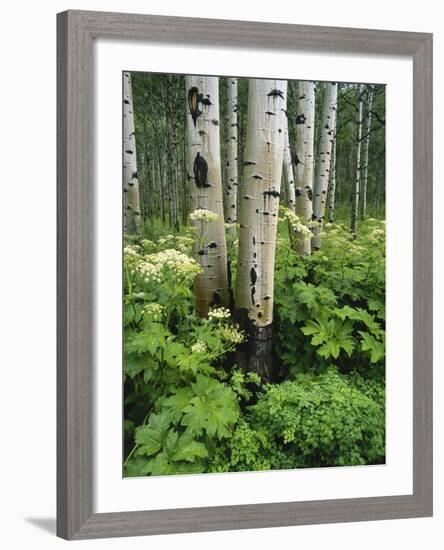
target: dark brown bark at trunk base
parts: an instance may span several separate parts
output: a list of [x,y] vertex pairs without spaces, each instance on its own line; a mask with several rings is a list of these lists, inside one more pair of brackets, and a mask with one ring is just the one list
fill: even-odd
[[236,355],[236,360],[237,366],[245,372],[256,372],[264,382],[273,382],[276,378],[276,363],[273,351],[273,325],[257,326],[249,319],[246,311],[237,311],[237,319],[241,328],[245,333],[247,338],[245,342],[239,346]]

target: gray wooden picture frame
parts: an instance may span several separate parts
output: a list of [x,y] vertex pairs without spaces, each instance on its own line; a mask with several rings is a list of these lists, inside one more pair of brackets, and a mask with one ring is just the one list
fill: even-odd
[[[433,507],[432,480],[432,34],[421,33],[250,22],[80,11],[65,11],[57,16],[58,72],[57,76],[58,186],[58,263],[57,442],[57,534],[66,539],[74,539],[209,531],[431,516]],[[94,302],[93,283],[95,256],[94,232],[93,135],[93,43],[96,38],[133,39],[162,43],[178,43],[293,50],[324,51],[408,56],[413,59],[413,279],[413,494],[407,495],[327,500],[108,513],[93,513],[93,306]]]

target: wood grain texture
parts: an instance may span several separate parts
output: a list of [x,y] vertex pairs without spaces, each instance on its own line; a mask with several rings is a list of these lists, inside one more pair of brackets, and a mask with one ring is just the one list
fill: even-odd
[[[96,12],[69,11],[58,14],[58,162],[57,167],[58,187],[58,264],[57,439],[57,534],[67,540],[92,538],[238,529],[428,516],[432,515],[432,212],[432,35],[424,33],[338,28]],[[413,495],[182,509],[93,514],[93,369],[94,351],[93,328],[94,227],[93,140],[93,41],[98,38],[133,39],[164,43],[204,44],[224,46],[228,43],[238,46],[266,49],[328,51],[367,54],[404,55],[413,57],[414,111],[413,115],[414,135],[413,162],[414,188],[414,256],[413,397],[414,401],[413,436]]]
[[92,439],[93,317],[93,277],[94,243],[92,237],[94,225],[93,212],[93,170],[91,150],[93,132],[91,111],[92,101],[92,40],[73,14],[65,13],[58,17],[58,220],[58,348],[57,381],[58,392],[57,407],[58,464],[57,481],[58,494],[57,517],[57,530],[59,535],[65,538],[72,538],[92,513]]
[[413,353],[413,483],[414,493],[424,504],[430,516],[433,509],[433,281],[433,89],[433,46],[432,37],[430,34],[413,56],[413,237]]

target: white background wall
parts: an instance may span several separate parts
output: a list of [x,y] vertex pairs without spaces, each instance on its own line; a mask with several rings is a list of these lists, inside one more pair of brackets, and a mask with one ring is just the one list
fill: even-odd
[[[443,134],[437,123],[442,121],[443,110],[438,100],[443,97],[443,19],[438,0],[391,2],[382,0],[360,3],[355,0],[296,2],[292,0],[225,0],[211,3],[170,0],[155,2],[136,0],[79,0],[72,2],[49,0],[38,2],[16,0],[2,4],[0,40],[1,78],[0,154],[1,160],[1,286],[1,398],[1,478],[0,485],[2,526],[0,536],[2,547],[10,549],[31,547],[35,550],[58,548],[67,543],[55,538],[55,219],[55,13],[70,8],[269,21],[307,24],[435,32],[435,262],[437,282],[443,280],[442,243],[443,224],[438,215],[442,211],[443,191],[439,187],[443,164],[441,151],[444,146]],[[443,486],[439,464],[443,459],[442,446],[443,406],[443,377],[439,368],[444,356],[441,350],[443,294],[436,283],[435,318],[436,366],[435,385],[435,518],[254,530],[70,543],[86,549],[121,548],[191,549],[248,548],[302,548],[336,550],[401,548],[405,550],[424,548],[432,550],[444,547]]]

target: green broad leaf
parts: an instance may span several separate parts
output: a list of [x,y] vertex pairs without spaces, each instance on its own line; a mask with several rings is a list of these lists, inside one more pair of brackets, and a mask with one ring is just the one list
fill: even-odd
[[190,400],[189,404],[184,410],[184,414],[181,424],[189,428],[195,435],[199,436],[202,434],[208,423],[208,405],[205,404],[200,397],[195,397]]
[[198,436],[205,432],[211,437],[216,435],[219,439],[229,435],[231,426],[237,421],[239,414],[239,407],[236,395],[232,390],[216,380],[206,377],[202,375],[198,375],[196,382],[192,384],[192,388],[195,395],[184,409],[184,415],[181,422],[182,425],[187,427],[191,432]]
[[341,341],[341,346],[347,354],[350,358],[355,347],[355,343],[353,339],[351,338],[343,338]]
[[166,453],[162,452],[148,462],[145,469],[150,474],[154,476],[167,475],[175,474],[177,472],[176,468],[173,463],[171,463]]
[[185,409],[188,406],[193,395],[191,388],[180,388],[171,396],[167,398],[163,401],[163,407],[170,411],[174,419],[178,421],[182,416]]
[[136,377],[140,372],[144,371],[146,364],[146,358],[139,355],[127,353],[125,357],[124,368],[124,374],[132,378]]
[[167,435],[164,442],[164,448],[169,456],[170,456],[174,453],[179,437],[178,433],[174,430],[170,430]]
[[208,452],[204,444],[193,439],[190,434],[184,433],[177,442],[172,458],[175,461],[181,461],[194,462],[198,458],[205,458],[208,456]]
[[319,348],[317,352],[321,357],[327,358],[332,357],[336,359],[339,355],[340,351],[340,347],[338,343],[333,341],[330,341]]
[[147,467],[148,462],[145,458],[141,457],[132,457],[129,461],[124,468],[124,477],[140,477],[148,475],[150,473]]
[[139,446],[138,453],[150,456],[159,452],[162,447],[162,440],[163,436],[162,433],[148,426],[141,426],[136,428],[135,435],[135,441]]
[[298,282],[293,285],[293,290],[297,293],[299,301],[306,305],[310,309],[315,308],[318,304],[318,298],[315,286],[309,283],[307,284],[302,282]]
[[376,363],[385,357],[385,342],[377,340],[373,335],[362,331],[358,331],[362,338],[361,343],[361,347],[362,351],[366,351],[370,352],[370,359],[371,363]]
[[359,321],[365,324],[370,331],[375,334],[379,334],[381,330],[379,323],[375,321],[375,317],[366,310],[361,308],[352,308],[349,306],[345,306],[340,309],[335,309],[335,314],[343,320],[348,319],[352,320]]
[[343,306],[345,307],[335,309],[334,312],[340,319],[344,320],[348,318],[352,318],[355,314],[356,310],[352,308],[349,306]]
[[140,354],[149,353],[154,356],[155,356],[158,349],[165,347],[168,332],[162,324],[153,322],[145,331],[134,333],[129,337],[125,343],[125,353],[133,353]]
[[192,474],[203,473],[205,470],[204,464],[199,461],[193,462],[189,462],[184,461],[180,462],[174,463],[174,474]]
[[385,308],[385,304],[382,300],[375,298],[367,298],[368,309],[372,311],[379,312]]
[[309,336],[309,335],[318,334],[320,330],[320,328],[319,324],[313,321],[308,321],[306,325],[304,327],[300,328],[304,335]]
[[199,363],[199,358],[193,355],[191,355],[189,350],[187,350],[188,354],[186,355],[182,355],[177,361],[177,365],[182,373],[183,372],[191,371],[194,374],[196,374]]
[[155,454],[161,450],[170,435],[169,428],[171,424],[171,416],[167,413],[160,414],[150,414],[148,425],[139,426],[135,431],[135,441],[139,447],[137,451],[137,455],[145,455],[150,456]]
[[327,358],[332,357],[337,359],[342,349],[350,356],[354,348],[355,344],[351,333],[353,329],[353,324],[349,321],[344,322],[338,318],[327,319],[327,315],[324,311],[320,316],[318,321],[308,321],[306,325],[301,329],[304,335],[311,336],[311,344],[318,348],[317,353],[322,357]]
[[149,426],[156,430],[160,432],[166,432],[171,424],[171,416],[167,413],[162,413],[158,414],[152,413],[149,418]]
[[189,351],[187,347],[179,342],[169,341],[164,351],[164,359],[168,366],[173,368],[177,368],[180,364],[182,360],[189,357]]

